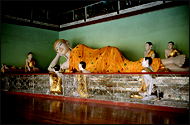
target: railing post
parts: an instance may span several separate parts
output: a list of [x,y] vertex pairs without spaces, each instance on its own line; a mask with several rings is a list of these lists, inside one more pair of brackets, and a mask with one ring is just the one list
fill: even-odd
[[86,75],[84,75],[85,88],[86,94],[85,92],[86,97],[84,98],[87,98],[87,86],[86,79]]
[[84,20],[86,23],[87,15],[87,9],[86,11],[87,7],[85,5],[85,16]]
[[120,8],[120,1],[118,1],[118,7],[117,14],[119,14]]
[[64,97],[64,83],[66,82],[63,82],[63,76],[65,81],[65,75],[62,75],[62,85],[63,95]]

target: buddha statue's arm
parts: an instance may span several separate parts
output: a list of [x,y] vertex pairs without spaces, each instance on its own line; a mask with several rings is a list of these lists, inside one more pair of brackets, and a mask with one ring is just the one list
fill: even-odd
[[165,49],[165,58],[168,58],[169,54],[168,56],[168,49]]
[[67,59],[67,61],[62,64],[61,64],[60,68],[62,69],[60,70],[68,69],[69,67],[69,59]]
[[181,55],[180,54],[178,50],[177,52],[177,56]]
[[145,58],[147,55],[145,50],[144,55]]
[[28,64],[28,59],[26,59],[26,67],[28,70],[29,72],[30,70],[30,68]]
[[61,56],[57,53],[56,57],[53,59],[48,68],[49,71],[53,71],[53,67],[58,63],[60,57]]
[[155,58],[155,54],[154,52],[151,56],[152,60],[153,59]]

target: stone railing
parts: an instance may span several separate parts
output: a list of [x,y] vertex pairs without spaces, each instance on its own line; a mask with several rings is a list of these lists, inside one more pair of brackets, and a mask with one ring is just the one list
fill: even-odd
[[[86,98],[102,100],[106,100],[124,102],[138,103],[143,104],[163,106],[171,107],[184,108],[189,109],[189,72],[177,72],[157,73],[143,73],[146,74],[151,74],[153,77],[154,90],[151,90],[157,92],[156,96],[159,98],[155,100],[143,100],[138,97],[138,91],[141,87],[142,73],[125,73],[103,74],[95,74],[91,73],[87,74],[77,73],[63,73],[62,78],[62,83],[63,93],[56,96],[75,97],[80,98]],[[50,95],[50,80],[49,73],[36,73],[32,74],[1,74],[1,91],[10,91],[30,93],[43,94]],[[81,88],[82,83],[85,90],[85,93],[83,89],[83,97],[81,95],[79,92]]]

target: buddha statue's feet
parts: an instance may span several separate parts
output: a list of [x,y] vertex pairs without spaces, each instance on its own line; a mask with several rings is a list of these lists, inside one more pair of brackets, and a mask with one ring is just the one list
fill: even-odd
[[173,62],[180,67],[182,67],[185,62],[186,58],[186,56],[184,55],[178,55],[180,56],[173,57]]

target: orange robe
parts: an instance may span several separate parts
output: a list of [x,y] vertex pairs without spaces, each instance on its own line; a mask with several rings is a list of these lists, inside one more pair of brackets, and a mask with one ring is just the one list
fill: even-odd
[[154,54],[156,53],[154,52],[156,51],[152,50],[148,53],[147,57],[151,57],[153,53]]
[[178,50],[177,49],[173,49],[168,57],[168,58],[172,57],[176,57],[178,52]]
[[[38,68],[34,68],[35,66],[35,60],[33,58],[29,63],[28,61],[28,65],[31,69],[30,73],[31,72],[38,71],[40,70]],[[26,64],[25,65],[25,72],[29,72],[28,71]]]
[[[116,73],[135,72],[141,72],[143,68],[142,65],[143,58],[137,61],[130,61],[123,56],[119,50],[115,47],[113,47],[109,46],[98,49],[93,49],[82,44],[79,44],[71,51],[69,59],[69,71],[72,71],[72,69],[76,69],[78,72],[78,67],[80,62],[82,61],[86,62],[86,67],[85,69],[93,73]],[[156,72],[160,69],[164,69],[164,67],[162,63],[160,58],[154,58],[151,66],[153,67],[154,71],[155,72]]]

